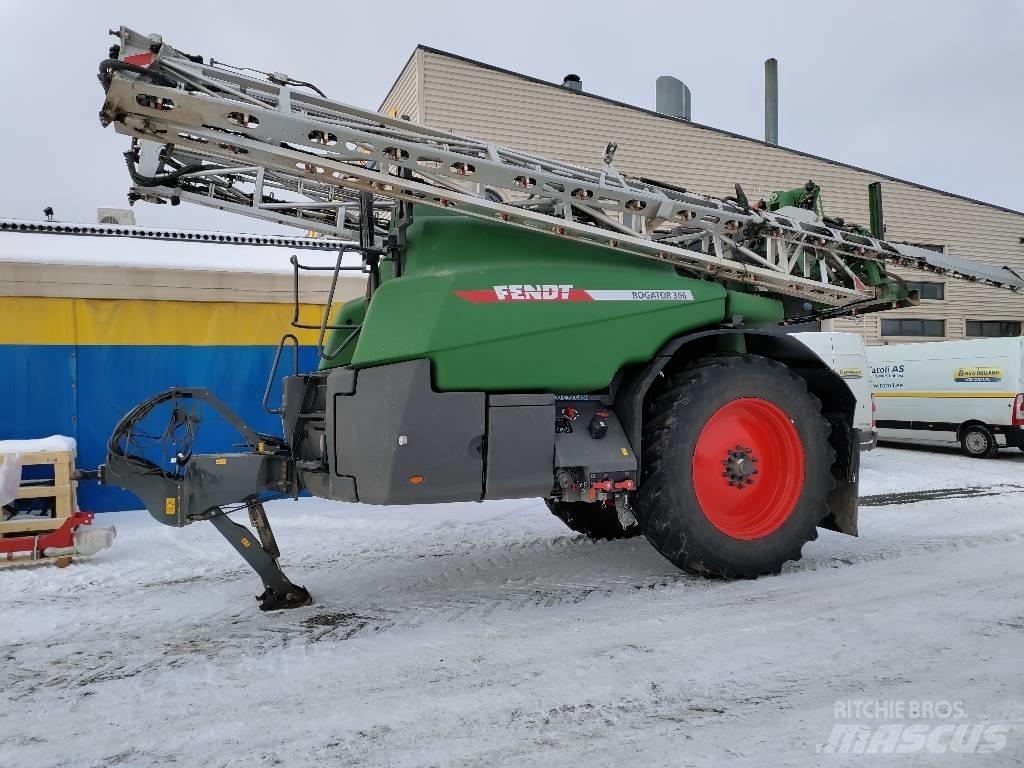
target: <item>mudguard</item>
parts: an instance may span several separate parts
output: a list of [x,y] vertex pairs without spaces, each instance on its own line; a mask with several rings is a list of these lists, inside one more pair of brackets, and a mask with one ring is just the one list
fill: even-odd
[[809,390],[821,401],[823,415],[833,428],[829,440],[837,454],[832,470],[837,484],[829,497],[829,513],[822,522],[821,527],[857,536],[857,507],[859,476],[860,432],[852,427],[857,400],[844,380],[802,343],[786,334],[775,331],[723,328],[678,336],[666,343],[648,363],[627,372],[615,393],[614,407],[625,429],[636,456],[642,458],[642,433],[644,400],[652,384],[670,361],[682,355],[689,360],[724,351],[741,351],[772,359],[784,364],[806,381]]

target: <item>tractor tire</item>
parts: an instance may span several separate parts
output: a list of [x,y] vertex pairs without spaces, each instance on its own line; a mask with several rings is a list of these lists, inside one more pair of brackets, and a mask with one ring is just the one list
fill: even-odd
[[762,357],[746,354],[704,358],[668,376],[649,402],[645,417],[641,480],[635,511],[642,532],[661,554],[684,571],[709,577],[746,578],[779,573],[785,562],[800,559],[803,544],[817,538],[816,527],[828,513],[827,498],[835,483],[831,468],[836,454],[829,442],[830,426],[822,416],[820,401],[808,391],[805,382],[781,363]]
[[551,499],[545,499],[546,504],[553,514],[561,520],[572,530],[582,534],[593,540],[611,540],[631,538],[642,533],[636,524],[624,530],[619,521],[616,509],[599,503],[581,502],[568,502]]
[[999,445],[995,435],[986,425],[976,424],[964,429],[961,434],[960,441],[963,453],[971,458],[988,459],[993,458],[999,453]]

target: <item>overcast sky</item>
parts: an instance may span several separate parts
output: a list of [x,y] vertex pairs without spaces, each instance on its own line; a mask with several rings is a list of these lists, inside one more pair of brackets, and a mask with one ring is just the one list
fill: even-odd
[[[920,183],[1024,211],[1021,76],[1024,2],[871,1],[761,2],[562,2],[519,0],[511,3],[399,1],[294,3],[276,1],[160,3],[110,0],[93,2],[0,0],[0,88],[4,98],[0,126],[0,217],[40,218],[43,207],[52,204],[60,220],[92,222],[97,206],[124,206],[129,181],[121,155],[128,141],[98,124],[102,93],[96,78],[97,65],[115,41],[106,31],[124,24],[144,33],[156,32],[180,49],[236,64],[278,71],[317,83],[331,98],[375,109],[418,42],[547,80],[559,81],[566,72],[580,73],[587,91],[653,109],[655,78],[662,73],[678,76],[691,87],[694,121],[759,138],[763,135],[763,59],[773,55],[780,61],[780,144]],[[139,224],[241,231],[281,231],[256,221],[184,205],[176,208],[138,203],[134,209]]]

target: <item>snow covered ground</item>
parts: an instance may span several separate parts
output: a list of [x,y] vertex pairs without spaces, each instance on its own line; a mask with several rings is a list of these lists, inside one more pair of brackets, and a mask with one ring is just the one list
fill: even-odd
[[[140,512],[99,516],[120,529],[114,548],[62,570],[50,565],[0,569],[0,766],[432,766],[669,766],[1024,765],[1024,454],[1013,451],[985,463],[949,452],[882,448],[864,456],[860,539],[825,532],[779,577],[731,583],[705,581],[678,572],[642,539],[594,544],[565,529],[538,501],[388,509],[305,500],[269,506],[288,574],[315,595],[309,608],[266,615],[256,608],[257,580],[208,524],[168,530]],[[1005,735],[1003,749],[991,754],[955,755],[948,736],[935,747],[901,755],[822,754],[841,715],[863,701],[935,707],[958,702],[955,724],[996,724]],[[905,721],[874,718],[868,727]]]

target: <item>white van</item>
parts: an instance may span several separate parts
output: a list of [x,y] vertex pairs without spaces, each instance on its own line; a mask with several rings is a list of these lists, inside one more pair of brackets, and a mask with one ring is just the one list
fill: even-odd
[[802,332],[790,334],[807,346],[844,379],[856,398],[857,402],[853,426],[861,431],[861,451],[869,450],[875,447],[876,439],[870,370],[862,337],[858,334],[841,332]]
[[965,454],[979,458],[992,458],[1003,447],[1024,447],[1024,337],[901,344],[867,348],[874,381],[879,439],[932,444],[960,444]]

